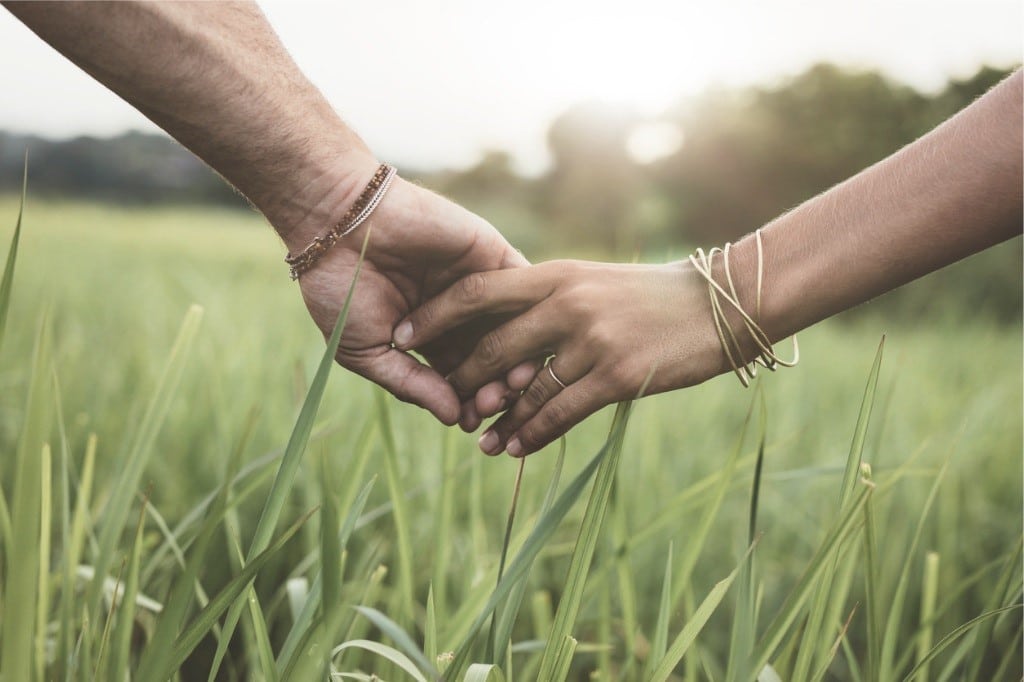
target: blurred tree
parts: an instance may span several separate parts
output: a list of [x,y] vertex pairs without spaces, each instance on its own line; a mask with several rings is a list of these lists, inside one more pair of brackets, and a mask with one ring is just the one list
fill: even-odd
[[629,110],[598,102],[589,102],[572,107],[553,122],[548,133],[548,143],[552,158],[552,168],[541,185],[541,205],[563,242],[581,241],[599,246],[609,253],[617,255],[629,254],[633,247],[631,236],[634,209],[641,190],[641,174],[627,152],[626,142],[631,129],[640,119]]

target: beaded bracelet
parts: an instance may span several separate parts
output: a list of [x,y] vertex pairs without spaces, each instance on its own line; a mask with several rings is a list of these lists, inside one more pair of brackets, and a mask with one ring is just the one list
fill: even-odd
[[338,241],[353,231],[365,221],[381,202],[398,172],[393,166],[383,163],[377,169],[366,187],[339,222],[324,234],[316,238],[298,254],[287,254],[285,261],[290,267],[290,278],[296,281],[302,274],[311,269],[322,256]]
[[[688,258],[696,270],[707,280],[713,318],[722,348],[730,365],[745,388],[757,374],[757,364],[775,372],[778,366],[789,367],[795,366],[799,360],[799,348],[795,335],[793,339],[794,357],[787,362],[777,355],[768,336],[754,319],[742,307],[730,272],[729,259],[731,244],[727,243],[723,248],[712,248],[707,254],[700,248]],[[753,360],[747,361],[742,351],[742,347],[730,325],[722,305],[722,299],[736,310],[758,349],[758,354]],[[761,233],[759,228],[754,234],[757,248],[757,259],[755,315],[760,320],[761,296],[763,277],[763,247]],[[712,277],[714,256],[722,254],[726,282],[729,288],[728,292]]]

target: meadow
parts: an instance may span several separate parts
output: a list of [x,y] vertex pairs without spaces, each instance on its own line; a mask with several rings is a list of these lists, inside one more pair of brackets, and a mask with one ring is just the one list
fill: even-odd
[[[519,462],[480,455],[473,436],[445,427],[343,370],[323,371],[324,344],[287,276],[278,239],[256,214],[205,208],[123,208],[28,198],[5,328],[0,328],[0,456],[3,601],[0,605],[0,671],[5,679],[206,679],[216,661],[218,679],[332,679],[585,680],[1016,680],[1021,678],[1022,343],[1020,323],[997,325],[978,318],[910,324],[869,314],[827,322],[800,335],[802,362],[744,391],[732,376],[595,415],[559,443],[526,459],[505,562],[503,550]],[[0,198],[0,244],[10,242],[19,208],[17,197]]]

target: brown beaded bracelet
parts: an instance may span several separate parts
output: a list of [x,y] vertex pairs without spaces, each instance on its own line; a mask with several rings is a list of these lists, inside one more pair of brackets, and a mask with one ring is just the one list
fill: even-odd
[[381,202],[397,174],[397,169],[383,162],[378,168],[364,190],[344,215],[341,220],[324,234],[316,238],[300,252],[294,255],[290,253],[285,257],[285,261],[290,267],[290,276],[292,280],[298,280],[299,276],[311,269],[322,256],[338,241],[353,231],[364,222]]

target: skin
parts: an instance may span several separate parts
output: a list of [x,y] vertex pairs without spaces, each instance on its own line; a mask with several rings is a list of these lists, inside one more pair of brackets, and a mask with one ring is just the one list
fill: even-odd
[[[567,388],[562,388],[546,369],[539,372],[517,402],[480,437],[480,447],[485,453],[521,456],[537,451],[603,405],[637,396],[691,386],[730,370],[713,323],[706,282],[687,261],[665,265],[619,265],[560,260],[513,271],[474,273],[417,309],[395,329],[396,347],[416,348],[482,315],[513,316],[482,337],[473,352],[449,376],[459,396],[467,397],[525,358],[554,353],[551,368]],[[819,321],[962,258],[1020,234],[1022,226],[1022,71],[1018,71],[966,109],[907,147],[762,227],[764,267],[759,323],[772,341],[784,338]],[[729,266],[745,311],[755,311],[757,256],[755,239],[751,235],[733,245]],[[754,346],[735,313],[726,316],[752,358]],[[725,286],[721,257],[712,271],[716,281]]]
[[[263,213],[291,251],[297,252],[339,220],[368,182],[380,162],[298,69],[257,7],[249,2],[4,2],[4,6],[44,40],[143,113],[225,177]],[[511,387],[501,379],[484,388],[476,404],[464,406],[444,377],[474,346],[484,326],[474,323],[441,335],[421,349],[431,366],[390,345],[394,325],[423,301],[469,273],[527,265],[526,261],[487,221],[438,196],[399,178],[369,221],[339,243],[298,284],[311,317],[327,337],[351,286],[360,247],[367,230],[373,230],[366,261],[337,359],[340,364],[384,387],[398,398],[427,408],[442,422],[453,425],[463,413],[469,426],[498,411],[505,396],[523,389],[535,371],[531,364],[510,375]]]

